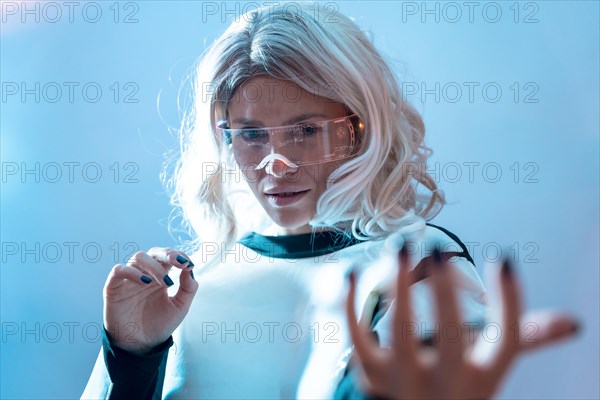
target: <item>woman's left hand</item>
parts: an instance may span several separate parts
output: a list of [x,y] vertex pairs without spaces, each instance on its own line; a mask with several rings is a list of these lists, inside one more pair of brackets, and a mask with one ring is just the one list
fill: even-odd
[[521,316],[521,294],[517,280],[510,264],[506,261],[496,272],[500,293],[500,305],[492,304],[492,309],[499,305],[500,317],[498,322],[502,336],[494,343],[484,340],[483,335],[465,331],[446,339],[440,332],[444,332],[444,327],[468,326],[462,323],[456,289],[455,276],[450,262],[444,261],[438,251],[434,252],[430,281],[434,292],[437,320],[442,328],[438,330],[433,346],[423,346],[414,330],[409,331],[406,327],[415,326],[411,313],[410,284],[410,262],[407,252],[401,251],[399,257],[400,264],[393,310],[392,341],[390,348],[380,348],[367,328],[357,323],[354,306],[356,286],[355,274],[350,274],[350,287],[346,305],[351,337],[354,344],[354,355],[359,363],[360,384],[367,395],[390,399],[480,399],[493,397],[515,358],[524,351],[543,346],[577,332],[577,322],[569,315],[554,313],[540,313]]

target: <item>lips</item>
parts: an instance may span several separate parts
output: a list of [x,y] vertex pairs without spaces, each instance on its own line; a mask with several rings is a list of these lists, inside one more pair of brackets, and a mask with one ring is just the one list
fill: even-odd
[[290,189],[271,189],[265,192],[266,197],[269,199],[271,205],[277,207],[283,207],[292,205],[296,203],[306,195],[310,190]]
[[271,188],[273,189],[269,189],[265,190],[265,194],[269,196],[289,196],[300,193],[308,191],[307,189],[281,188]]
[[272,193],[267,193],[267,195],[272,196],[291,196],[299,193],[306,192],[304,191],[300,191],[296,192],[290,192]]

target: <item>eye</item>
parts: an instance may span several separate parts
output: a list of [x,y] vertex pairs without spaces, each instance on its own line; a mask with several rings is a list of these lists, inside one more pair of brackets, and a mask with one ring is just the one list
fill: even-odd
[[319,129],[319,127],[314,125],[302,125],[304,126],[300,126],[298,130],[301,135],[307,137],[312,136],[318,133]]
[[265,140],[267,138],[267,134],[266,131],[259,129],[243,129],[242,131],[241,129],[239,136],[244,140],[248,142],[256,142]]

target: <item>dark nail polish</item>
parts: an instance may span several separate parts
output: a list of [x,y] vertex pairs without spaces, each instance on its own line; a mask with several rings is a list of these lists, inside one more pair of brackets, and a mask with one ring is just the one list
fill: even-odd
[[194,274],[192,269],[191,271],[190,269],[190,274],[191,278],[195,280]]
[[184,264],[190,261],[186,258],[180,255],[177,255],[176,259],[180,264]]
[[437,267],[441,267],[443,263],[442,262],[442,256],[440,251],[438,247],[436,246],[433,251],[433,260]]
[[195,266],[191,260],[189,260],[188,269],[190,267],[194,267]]
[[345,278],[347,282],[354,282],[356,278],[356,273],[354,269],[355,268],[352,268],[346,273]]
[[407,260],[408,256],[408,250],[406,244],[404,244],[400,250],[400,253],[401,259],[404,263]]
[[506,258],[503,260],[501,272],[504,277],[511,277],[513,274],[513,269],[511,261],[507,258]]
[[168,275],[165,275],[163,278],[164,282],[169,286],[172,286],[174,283]]
[[580,325],[579,322],[575,321],[574,320],[571,326],[571,330],[573,333],[577,333],[580,329]]
[[145,275],[142,275],[140,278],[142,282],[147,283],[145,284],[150,284],[152,281],[152,279]]
[[426,335],[422,338],[421,343],[421,345],[428,347],[433,347],[436,343],[436,338],[435,334],[433,335]]

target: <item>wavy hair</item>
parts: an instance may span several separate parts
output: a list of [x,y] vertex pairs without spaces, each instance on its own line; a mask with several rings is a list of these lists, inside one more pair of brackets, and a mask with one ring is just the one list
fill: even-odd
[[384,238],[395,231],[418,220],[429,220],[439,213],[445,202],[444,196],[426,170],[426,162],[432,151],[424,144],[425,129],[421,116],[403,97],[394,74],[364,32],[349,18],[338,13],[333,15],[319,3],[287,3],[255,9],[238,18],[204,53],[195,65],[189,109],[184,113],[179,131],[180,149],[166,161],[162,177],[167,189],[171,192],[171,202],[175,207],[169,221],[170,228],[174,228],[177,218],[193,239],[187,243],[187,250],[198,251],[203,241],[230,246],[246,231],[257,227],[268,218],[237,172],[227,167],[222,149],[224,145],[215,132],[216,123],[227,116],[227,105],[238,88],[251,78],[262,75],[293,82],[309,92],[344,104],[364,121],[365,131],[359,154],[343,164],[330,175],[327,188],[318,201],[311,227],[350,230],[354,237],[361,240]]

